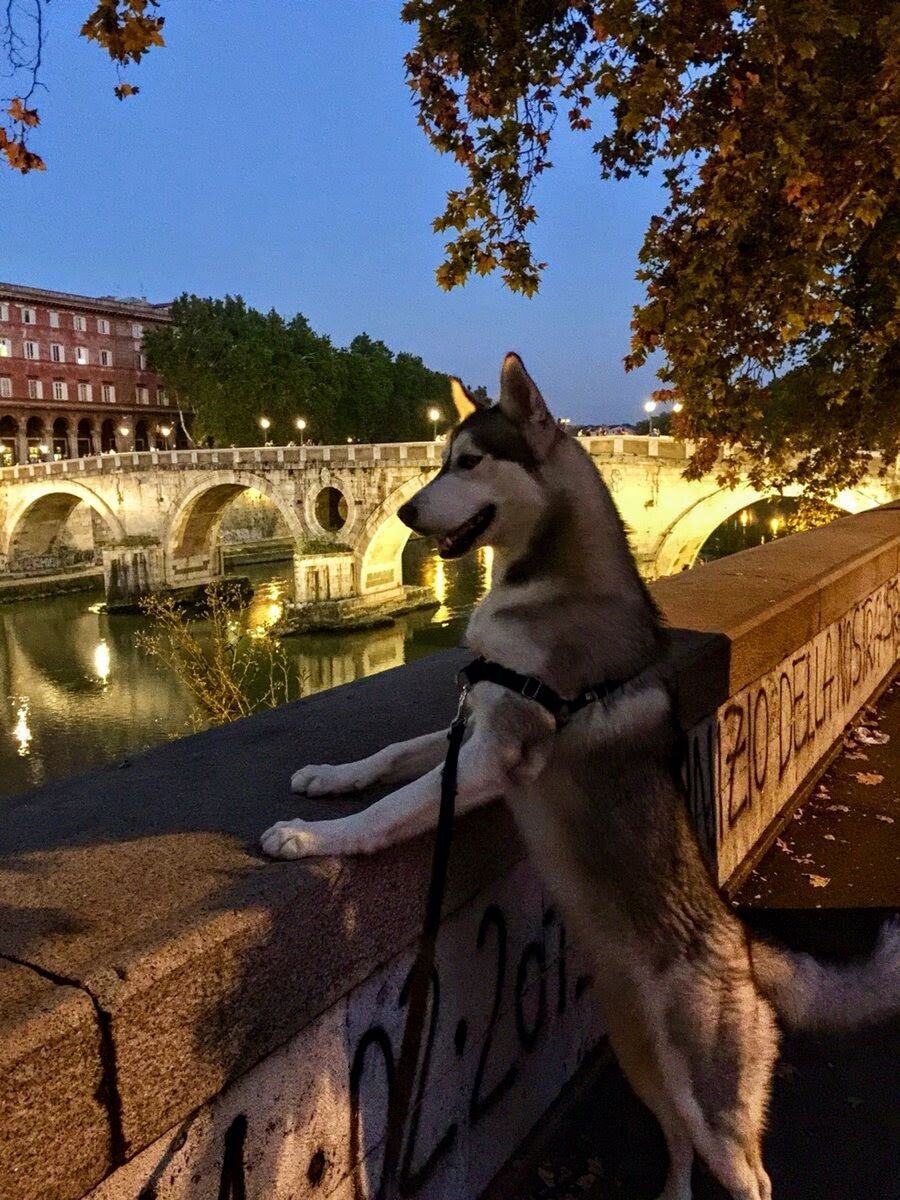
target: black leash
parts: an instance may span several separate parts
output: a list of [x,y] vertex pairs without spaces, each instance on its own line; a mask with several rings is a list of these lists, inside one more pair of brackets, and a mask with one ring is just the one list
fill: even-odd
[[[471,688],[480,681],[494,682],[542,705],[554,718],[559,729],[580,709],[595,701],[605,701],[623,685],[618,682],[600,683],[586,690],[573,700],[566,700],[535,677],[523,675],[479,657],[460,671],[457,678],[462,684],[457,712],[448,732],[448,748],[442,773],[439,815],[422,931],[416,956],[403,990],[407,996],[407,1014],[396,1072],[388,1099],[388,1124],[381,1178],[376,1200],[384,1200],[390,1183],[398,1177],[404,1134],[414,1089],[435,959],[436,941],[440,926],[452,840],[458,777],[458,761],[466,727],[465,705]],[[410,1163],[404,1163],[404,1174],[409,1170]]]
[[388,1127],[378,1200],[385,1196],[388,1184],[397,1177],[404,1133],[413,1095],[435,957],[436,940],[440,925],[452,839],[458,772],[458,761],[466,726],[465,706],[470,685],[463,683],[457,711],[448,733],[448,748],[442,773],[440,806],[424,920],[418,950],[405,986],[407,993],[407,1014],[394,1083],[388,1099]]

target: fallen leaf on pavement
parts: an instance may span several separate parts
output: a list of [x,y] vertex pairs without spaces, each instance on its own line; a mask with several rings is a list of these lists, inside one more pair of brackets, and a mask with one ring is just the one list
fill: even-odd
[[858,741],[866,745],[882,745],[887,744],[890,740],[890,735],[877,730],[868,728],[864,726],[860,726],[855,730],[855,734]]
[[808,876],[811,886],[818,888],[824,888],[831,882],[830,877],[827,877],[816,874],[808,874]]
[[880,784],[884,781],[884,776],[880,774],[871,772],[857,772],[854,777],[859,783],[870,786],[876,786]]

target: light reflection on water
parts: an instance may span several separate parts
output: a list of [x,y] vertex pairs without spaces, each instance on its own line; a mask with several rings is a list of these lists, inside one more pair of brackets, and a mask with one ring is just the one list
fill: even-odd
[[[16,797],[45,782],[65,778],[92,766],[117,761],[191,731],[191,699],[181,682],[142,652],[134,637],[147,622],[138,615],[109,615],[102,611],[102,598],[93,592],[0,605],[0,797]],[[321,691],[458,644],[465,625],[465,617],[490,584],[491,554],[484,550],[470,558],[444,563],[425,541],[411,541],[404,554],[404,577],[407,583],[431,586],[440,605],[436,610],[407,615],[388,628],[346,634],[308,635],[285,640],[286,653],[304,676],[306,692]],[[247,630],[263,632],[278,620],[292,594],[291,564],[281,562],[239,570],[252,578],[256,590],[240,621]]]

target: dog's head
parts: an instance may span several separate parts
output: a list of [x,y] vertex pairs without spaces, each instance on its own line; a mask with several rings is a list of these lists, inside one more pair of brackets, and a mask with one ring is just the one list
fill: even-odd
[[547,503],[546,488],[541,469],[564,436],[518,356],[509,353],[503,362],[499,403],[491,407],[474,399],[457,379],[452,381],[453,400],[460,419],[449,440],[440,473],[397,512],[400,519],[416,532],[436,537],[439,554],[446,559],[455,558],[484,543],[510,552],[526,544]]

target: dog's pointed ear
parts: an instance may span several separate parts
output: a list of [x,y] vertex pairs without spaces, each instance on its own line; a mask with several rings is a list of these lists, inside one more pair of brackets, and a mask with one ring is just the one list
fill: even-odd
[[549,450],[558,435],[557,425],[537,387],[527,372],[519,356],[509,352],[505,357],[502,368],[499,407],[504,414],[520,426],[539,457],[543,457]]
[[450,377],[451,397],[460,422],[464,420],[479,408],[485,406],[468,391],[460,379],[456,377]]

